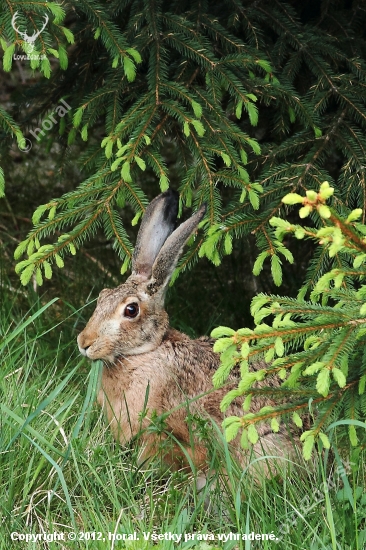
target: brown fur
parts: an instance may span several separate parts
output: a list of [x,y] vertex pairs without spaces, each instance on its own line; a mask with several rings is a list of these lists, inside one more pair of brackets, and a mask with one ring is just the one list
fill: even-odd
[[[92,359],[103,359],[104,364],[98,402],[103,408],[115,438],[124,444],[140,433],[144,446],[142,459],[148,458],[156,452],[167,437],[164,433],[159,437],[148,429],[155,415],[166,415],[166,431],[171,433],[178,443],[173,443],[164,453],[165,461],[177,467],[187,464],[186,452],[196,467],[203,468],[207,460],[207,449],[198,437],[194,437],[193,446],[187,420],[188,414],[211,419],[220,426],[224,417],[220,410],[220,403],[225,394],[239,383],[238,373],[232,373],[225,388],[213,390],[212,377],[219,364],[219,356],[212,351],[212,342],[206,338],[193,340],[184,334],[170,328],[167,314],[164,308],[164,298],[165,290],[184,243],[197,226],[204,213],[203,208],[173,232],[175,214],[170,210],[176,208],[176,199],[174,194],[168,192],[161,195],[152,202],[146,211],[138,238],[138,247],[134,254],[132,274],[126,282],[115,289],[101,291],[95,312],[78,338],[80,352]],[[264,452],[286,455],[291,447],[290,439],[283,428],[279,434],[274,434],[264,425],[259,427],[261,439],[254,449],[259,456]],[[240,448],[239,441],[234,441],[232,450],[243,465],[247,463],[247,454]],[[233,401],[226,415],[242,416],[242,409],[240,403]],[[126,316],[126,306],[132,304],[138,307],[139,313],[134,319]],[[255,410],[271,403],[264,398],[255,404]],[[160,224],[164,225],[163,229],[158,230]],[[256,364],[255,369],[262,367]]]

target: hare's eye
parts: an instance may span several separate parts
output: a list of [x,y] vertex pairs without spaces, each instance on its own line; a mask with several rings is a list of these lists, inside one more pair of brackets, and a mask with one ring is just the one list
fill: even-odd
[[127,305],[124,311],[124,315],[129,318],[134,318],[138,315],[139,311],[139,307],[138,304],[134,303],[132,303]]

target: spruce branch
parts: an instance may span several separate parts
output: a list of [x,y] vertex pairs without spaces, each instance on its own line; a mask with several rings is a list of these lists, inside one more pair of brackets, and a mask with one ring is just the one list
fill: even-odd
[[[249,397],[253,412],[249,410],[242,418],[232,417],[232,422],[237,422],[243,429],[242,442],[255,444],[259,435],[255,426],[259,422],[270,421],[271,429],[275,432],[279,430],[279,420],[285,415],[303,409],[303,415],[309,402],[309,394],[316,410],[309,429],[302,434],[304,458],[309,459],[315,442],[319,437],[325,446],[329,443],[324,432],[332,421],[336,408],[338,417],[344,416],[357,420],[365,406],[365,384],[360,381],[364,379],[366,367],[363,354],[366,335],[366,292],[364,264],[366,260],[366,227],[357,221],[363,212],[359,209],[351,210],[345,218],[326,204],[333,196],[334,190],[327,182],[323,182],[318,191],[307,190],[305,196],[294,193],[287,194],[282,200],[283,204],[300,206],[299,217],[304,218],[315,212],[321,221],[326,221],[319,229],[309,229],[299,225],[295,226],[282,218],[273,218],[270,223],[275,229],[276,237],[281,242],[286,234],[291,233],[300,240],[306,236],[313,239],[331,258],[337,254],[341,260],[339,268],[328,270],[316,283],[311,294],[311,301],[261,294],[254,298],[251,307],[256,325],[254,329],[245,328],[235,331],[227,327],[219,327],[212,332],[212,336],[218,338],[213,349],[221,354],[221,365],[215,374],[213,380],[216,387],[224,383],[235,365],[240,364],[241,378],[238,388],[230,391],[222,400],[222,409],[226,409],[233,399]],[[276,404],[258,409],[256,398],[267,393],[276,396]],[[353,429],[349,434],[351,445],[357,445],[360,434]],[[232,438],[230,427],[225,425],[228,440]],[[273,377],[278,384],[265,385]],[[293,420],[300,425],[301,417],[294,416]],[[267,318],[273,319],[270,326],[263,321]],[[330,296],[334,301],[332,305],[326,305]],[[349,261],[353,262],[354,269],[347,265]],[[281,395],[282,390],[291,390]]]

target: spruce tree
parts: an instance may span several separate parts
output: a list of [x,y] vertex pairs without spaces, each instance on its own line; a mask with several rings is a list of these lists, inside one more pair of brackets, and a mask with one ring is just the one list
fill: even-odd
[[[168,188],[170,176],[163,151],[171,144],[179,161],[179,188],[182,206],[197,207],[204,201],[209,205],[204,237],[197,240],[180,264],[185,267],[197,259],[198,251],[218,264],[222,255],[232,250],[232,239],[254,233],[261,254],[254,270],[259,273],[262,261],[270,261],[276,285],[281,282],[281,258],[292,259],[272,236],[268,223],[270,218],[283,212],[281,198],[285,192],[300,189],[316,189],[324,179],[335,185],[340,207],[353,207],[364,203],[363,169],[365,112],[364,99],[364,41],[358,30],[364,22],[365,12],[361,3],[320,3],[318,8],[309,2],[282,3],[222,2],[112,2],[104,6],[92,1],[67,2],[64,10],[57,3],[35,4],[3,3],[0,22],[4,70],[10,71],[13,51],[29,51],[29,46],[12,27],[12,18],[17,10],[17,28],[40,29],[46,12],[51,20],[36,40],[34,52],[46,58],[29,62],[45,76],[26,92],[27,118],[20,125],[24,135],[64,98],[72,107],[72,113],[46,135],[48,140],[60,130],[69,145],[86,143],[80,162],[86,177],[76,190],[41,207],[34,214],[34,228],[15,253],[18,260],[28,250],[27,257],[19,267],[25,284],[34,272],[39,280],[51,274],[54,263],[63,264],[65,255],[73,252],[101,226],[113,243],[126,271],[131,254],[131,244],[118,214],[119,208],[128,203],[134,210],[136,224],[148,201],[143,183],[145,170],[153,172],[162,190]],[[8,114],[2,114],[2,129],[21,138],[20,130]],[[63,232],[57,241],[51,241],[56,232]]]

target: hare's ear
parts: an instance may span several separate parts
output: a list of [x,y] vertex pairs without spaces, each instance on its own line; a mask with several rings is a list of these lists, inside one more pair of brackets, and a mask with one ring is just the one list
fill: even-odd
[[206,205],[203,205],[196,213],[183,223],[167,238],[158,255],[152,267],[152,278],[149,286],[152,293],[158,292],[164,294],[174,269],[182,252],[184,245],[192,233],[196,230],[206,211]]
[[150,279],[152,272],[152,266],[164,243],[174,229],[178,211],[178,202],[179,194],[175,191],[171,189],[154,198],[147,208],[144,214],[138,234],[132,260],[132,274],[141,276],[144,279]]

